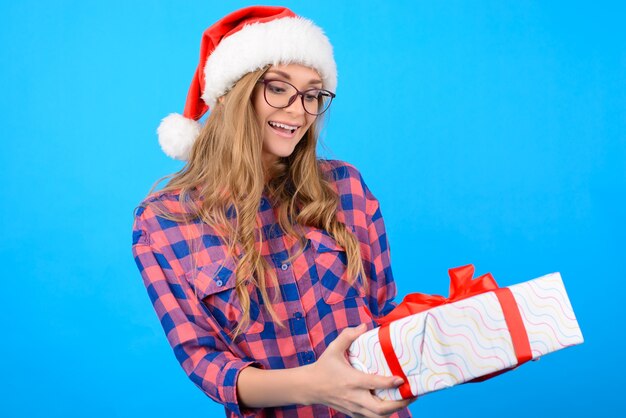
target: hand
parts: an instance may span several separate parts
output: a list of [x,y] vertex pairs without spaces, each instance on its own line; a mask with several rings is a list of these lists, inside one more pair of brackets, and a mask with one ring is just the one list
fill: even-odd
[[311,367],[310,371],[311,385],[310,403],[324,404],[349,416],[374,418],[385,417],[404,408],[417,398],[397,401],[383,400],[372,393],[376,389],[398,388],[404,381],[398,377],[373,375],[361,372],[353,368],[347,359],[346,352],[353,341],[366,331],[366,326],[363,324],[357,327],[344,329],[320,357]]

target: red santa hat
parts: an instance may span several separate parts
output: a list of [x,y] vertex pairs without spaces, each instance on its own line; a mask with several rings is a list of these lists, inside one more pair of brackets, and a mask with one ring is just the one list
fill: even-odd
[[175,159],[186,160],[199,133],[201,126],[198,121],[216,102],[218,98],[227,93],[242,76],[270,64],[276,65],[281,64],[297,63],[316,69],[320,75],[326,89],[335,91],[337,83],[337,73],[331,44],[321,29],[311,21],[295,15],[290,9],[280,7],[254,6],[238,10],[226,16],[207,29],[202,36],[199,62],[190,86],[183,115],[173,113],[163,119],[157,130],[160,145],[166,154]]

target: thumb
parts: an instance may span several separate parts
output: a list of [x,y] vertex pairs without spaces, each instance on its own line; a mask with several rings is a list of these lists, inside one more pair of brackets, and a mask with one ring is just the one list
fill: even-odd
[[365,332],[367,328],[366,324],[363,323],[356,327],[352,327],[343,329],[336,339],[331,343],[334,345],[333,349],[341,352],[345,352],[349,348],[353,341],[357,339],[361,335]]

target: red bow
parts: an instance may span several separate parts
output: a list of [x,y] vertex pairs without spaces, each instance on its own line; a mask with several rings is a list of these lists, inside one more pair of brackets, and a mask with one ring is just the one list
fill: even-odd
[[[406,296],[403,300],[394,310],[384,317],[375,320],[379,325],[379,338],[384,355],[393,375],[403,378],[404,384],[398,388],[404,400],[413,397],[408,380],[398,361],[392,346],[389,331],[389,323],[396,320],[431,309],[438,306],[457,301],[490,291],[494,291],[501,305],[512,340],[518,363],[516,367],[532,358],[528,337],[518,308],[511,291],[507,288],[499,288],[492,275],[488,273],[473,279],[474,268],[473,264],[449,269],[450,281],[450,294],[448,298],[438,295],[431,295],[420,293],[413,293]],[[482,381],[507,371],[503,370],[473,380]]]
[[485,274],[475,279],[472,279],[474,272],[474,265],[468,265],[449,269],[450,281],[449,298],[438,295],[431,295],[420,293],[414,293],[407,295],[399,305],[394,310],[384,317],[374,320],[380,325],[385,325],[395,320],[428,310],[434,307],[464,299],[479,294],[498,289],[498,286],[490,273]]

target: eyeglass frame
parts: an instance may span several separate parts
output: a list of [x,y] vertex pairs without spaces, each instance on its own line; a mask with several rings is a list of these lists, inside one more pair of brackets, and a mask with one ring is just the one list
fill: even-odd
[[[264,78],[257,81],[259,83],[263,83],[264,85],[263,93],[264,99],[268,105],[274,108],[278,109],[282,109],[286,108],[290,106],[294,103],[298,96],[300,96],[303,108],[305,112],[311,115],[315,116],[319,116],[326,112],[329,108],[333,100],[337,95],[329,90],[317,88],[312,88],[301,91],[292,84],[286,81],[278,79],[266,79]],[[287,105],[283,106],[275,106],[270,104],[266,96],[267,84],[276,81],[281,82],[287,84],[295,89],[296,93],[289,98]],[[320,113],[312,113],[307,110],[304,101],[304,94],[313,90],[322,91],[328,93],[330,96],[330,101],[327,107]]]

